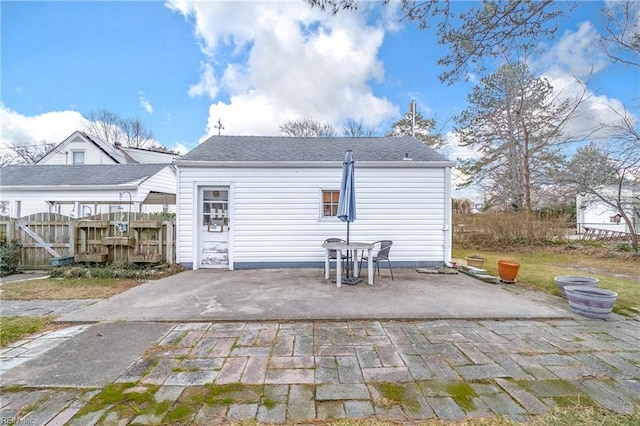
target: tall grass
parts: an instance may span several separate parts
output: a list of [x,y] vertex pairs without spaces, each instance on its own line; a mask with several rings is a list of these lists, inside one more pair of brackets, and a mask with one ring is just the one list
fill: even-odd
[[453,214],[453,235],[454,245],[459,248],[479,248],[501,250],[506,248],[539,245],[557,244],[566,242],[568,235],[574,231],[573,226],[569,223],[570,215],[560,215],[551,217],[529,212],[497,212],[499,213]]

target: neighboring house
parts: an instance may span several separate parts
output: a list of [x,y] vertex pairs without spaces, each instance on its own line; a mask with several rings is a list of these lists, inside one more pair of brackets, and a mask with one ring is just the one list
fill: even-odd
[[141,163],[170,163],[177,156],[173,154],[138,148],[125,147],[120,144],[112,144],[104,141],[96,137],[80,131],[76,131],[53,149],[53,150],[37,162],[38,165],[51,164],[118,164]]
[[402,267],[439,266],[451,260],[451,170],[453,163],[413,137],[355,138],[318,138],[213,136],[173,163],[177,168],[177,262],[188,268],[229,268],[320,267],[324,260],[323,240],[330,237],[346,238],[346,225],[336,217],[343,161],[346,150],[352,150],[355,158],[355,180],[357,204],[357,220],[350,225],[350,240],[370,242],[386,239],[394,241],[390,257],[393,265]]
[[8,202],[10,211],[5,213],[17,218],[44,211],[66,214],[75,217],[83,217],[94,214],[120,211],[124,213],[129,211],[148,213],[167,211],[175,204],[176,182],[176,174],[174,166],[167,164],[137,164],[45,165],[13,165],[0,168],[0,200]]
[[[134,211],[148,212],[175,211],[175,170],[170,164],[176,155],[155,151],[112,144],[81,131],[76,131],[57,146],[33,166],[12,166],[1,169],[0,192],[0,213],[16,217],[41,212],[51,212],[80,217],[87,215],[117,211],[123,208],[117,193],[128,190],[132,195]],[[85,167],[65,168],[73,166],[95,166],[99,165],[117,166],[110,169]],[[126,188],[105,189],[114,185],[125,185]],[[147,164],[155,165],[150,167],[135,168]],[[146,182],[139,188],[137,182]],[[152,188],[149,196],[146,186]],[[118,166],[128,166],[122,170]],[[127,205],[129,196],[125,195]]]
[[[620,232],[630,232],[629,228],[617,210],[592,195],[584,194],[578,194],[576,198],[576,213],[577,229],[580,234],[584,233],[584,228],[594,228]],[[625,187],[622,193],[622,204],[624,210],[631,220],[637,234],[640,229],[640,187]],[[617,187],[612,186],[601,191],[606,194],[613,200],[617,191]]]

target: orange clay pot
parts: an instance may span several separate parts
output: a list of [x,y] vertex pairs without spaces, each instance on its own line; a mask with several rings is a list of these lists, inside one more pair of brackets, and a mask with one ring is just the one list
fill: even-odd
[[515,281],[520,267],[519,263],[507,260],[498,260],[498,271],[500,279],[507,281]]

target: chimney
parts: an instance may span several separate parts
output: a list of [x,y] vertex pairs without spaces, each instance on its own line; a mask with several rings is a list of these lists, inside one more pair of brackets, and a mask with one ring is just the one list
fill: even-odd
[[113,144],[116,149],[120,150],[122,145],[121,144],[120,142],[116,141],[117,142],[113,142],[115,143]]

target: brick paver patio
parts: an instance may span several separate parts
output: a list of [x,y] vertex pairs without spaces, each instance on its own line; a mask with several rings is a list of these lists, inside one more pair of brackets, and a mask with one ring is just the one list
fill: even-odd
[[[401,322],[366,321],[332,322],[256,322],[180,323],[117,379],[116,383],[132,383],[129,392],[153,393],[154,410],[119,410],[113,404],[80,411],[100,390],[46,389],[14,390],[3,392],[0,416],[4,423],[11,419],[31,424],[158,424],[169,419],[180,419],[180,423],[213,424],[243,419],[274,423],[328,419],[373,417],[406,421],[429,419],[455,420],[470,417],[501,415],[517,420],[545,412],[554,406],[575,403],[598,405],[619,413],[637,412],[640,405],[640,322],[632,319],[606,321],[578,318],[565,320],[444,320]],[[3,362],[9,362],[11,350],[5,350]]]

